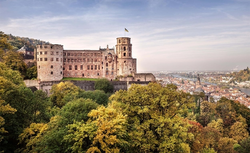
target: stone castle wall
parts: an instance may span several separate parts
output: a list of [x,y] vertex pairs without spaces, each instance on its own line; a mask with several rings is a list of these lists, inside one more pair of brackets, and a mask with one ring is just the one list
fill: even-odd
[[118,37],[117,40],[116,53],[114,49],[108,47],[106,48],[99,48],[99,50],[64,50],[62,45],[38,45],[36,51],[37,61],[38,81],[60,81],[63,77],[92,78],[106,78],[112,81],[118,77],[123,79],[119,81],[154,81],[155,77],[151,74],[137,74],[137,67],[136,58],[132,58],[132,48],[131,39],[128,37]]
[[61,45],[38,45],[37,48],[37,64],[38,80],[41,81],[57,81],[62,79],[63,77],[63,46]]

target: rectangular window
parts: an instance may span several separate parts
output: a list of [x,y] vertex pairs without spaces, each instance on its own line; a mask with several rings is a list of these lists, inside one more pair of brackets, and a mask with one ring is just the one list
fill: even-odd
[[87,66],[87,70],[91,69],[90,68],[88,64]]
[[42,52],[40,52],[40,55],[42,55]]
[[59,58],[56,58],[56,61],[59,61]]
[[53,58],[51,58],[51,61],[53,61]]
[[98,70],[100,70],[100,65],[98,65]]
[[69,65],[69,70],[72,70],[72,65]]
[[37,61],[39,61],[39,58],[37,58]]
[[91,70],[93,70],[93,65],[91,65]]
[[85,62],[85,58],[83,58],[83,62]]
[[108,66],[108,63],[106,63],[106,66]]
[[65,70],[65,67],[63,67],[63,70]]
[[51,55],[54,55],[54,52],[52,50]]
[[40,57],[40,61],[43,61],[42,57],[41,59]]
[[75,70],[77,70],[77,65],[75,65]]
[[51,71],[51,75],[53,75],[53,71]]
[[95,65],[95,70],[97,70],[97,65]]
[[56,55],[59,55],[59,52],[56,52]]
[[82,66],[81,64],[80,69],[83,70],[83,65]]
[[44,61],[47,61],[47,58],[45,58]]
[[67,56],[70,56],[70,53],[67,53]]
[[51,68],[53,68],[53,65],[51,65]]
[[47,51],[45,51],[44,54],[47,54]]

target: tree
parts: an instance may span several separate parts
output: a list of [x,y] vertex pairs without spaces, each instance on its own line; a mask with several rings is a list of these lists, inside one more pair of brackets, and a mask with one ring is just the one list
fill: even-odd
[[130,148],[132,152],[189,152],[190,149],[187,143],[188,140],[192,139],[192,134],[188,132],[189,124],[180,117],[182,115],[186,113],[193,105],[193,101],[192,96],[181,91],[176,91],[174,86],[173,88],[163,87],[161,85],[154,83],[149,83],[147,86],[133,85],[126,91],[121,90],[117,92],[112,96],[110,98],[111,101],[117,101],[117,109],[124,112],[128,117],[128,123],[129,135],[131,139]]
[[100,79],[95,82],[95,90],[102,90],[106,93],[110,93],[108,92],[112,93],[113,91],[113,86],[110,82],[110,81],[104,78],[102,79]]
[[27,69],[27,67],[23,59],[23,56],[21,55],[22,54],[14,51],[8,51],[3,57],[3,61],[7,66],[13,70],[16,70],[20,72],[23,78],[25,77]]
[[239,142],[244,139],[248,137],[249,137],[249,133],[248,135],[246,124],[236,121],[238,122],[236,122],[231,126],[229,136],[230,134],[230,137],[237,141],[238,142]]
[[[5,121],[3,117],[2,118],[2,114],[7,114],[5,113],[14,114],[16,111],[16,109],[12,108],[9,104],[5,105],[3,99],[2,101],[0,97],[0,134],[7,133],[9,132],[5,130],[3,126],[5,123]],[[3,137],[4,136],[0,135],[0,142],[2,141]]]
[[36,79],[37,77],[37,66],[35,65],[27,69],[26,78],[27,79]]
[[201,103],[201,106],[200,115],[197,116],[197,121],[203,125],[204,127],[213,120],[217,118],[217,113],[215,107],[216,109],[216,104],[205,101]]
[[250,137],[247,138],[243,140],[238,144],[235,144],[234,146],[234,150],[238,151],[240,153],[249,153],[250,147]]
[[127,131],[126,127],[127,121],[126,116],[120,111],[114,108],[114,103],[108,105],[108,107],[101,106],[97,110],[93,110],[87,115],[91,118],[91,122],[86,123],[80,122],[75,123],[69,126],[70,130],[69,129],[70,135],[65,136],[65,140],[73,142],[72,152],[109,152],[123,152],[127,150],[128,143],[127,138]]
[[78,98],[87,98],[91,99],[97,103],[103,105],[107,105],[108,101],[108,96],[104,91],[100,90],[96,90],[94,91],[90,91],[80,92],[78,96]]
[[216,129],[209,127],[204,127],[201,132],[201,133],[197,138],[197,139],[200,143],[202,146],[202,148],[214,148],[212,149],[218,150],[218,143],[221,137],[221,133],[216,130]]
[[223,126],[223,120],[221,119],[216,120],[218,121],[212,120],[212,122],[210,122],[207,126],[215,129],[221,133],[222,135],[224,131]]
[[[60,108],[64,106],[68,101],[72,100],[78,95],[81,90],[81,89],[73,84],[74,83],[68,82],[61,82],[58,84],[56,84],[52,86],[50,98],[51,102],[56,106]],[[67,100],[63,99],[66,97],[69,99]],[[70,99],[69,97],[70,95]]]
[[7,38],[8,40],[8,36],[1,31],[0,32],[0,61],[1,61],[4,54],[4,52],[8,51],[13,49],[13,48],[9,42],[8,44]]
[[[73,144],[71,142],[65,141],[64,140],[64,136],[68,135],[67,134],[68,128],[67,126],[74,123],[75,122],[82,122],[84,123],[89,119],[88,114],[90,111],[97,108],[98,104],[93,101],[89,99],[84,99],[80,98],[72,101],[63,106],[56,116],[55,116],[51,118],[49,123],[45,124],[42,126],[39,125],[34,123],[31,124],[30,127],[23,131],[23,132],[19,137],[20,143],[25,146],[25,151],[28,152],[32,152],[34,147],[36,152],[68,152],[70,151]],[[27,133],[28,130],[34,131],[35,126],[41,126],[36,129],[39,132]]]
[[224,152],[229,153],[236,153],[236,151],[235,151],[233,146],[235,145],[233,144],[237,144],[237,141],[231,138],[225,137],[222,138],[221,137],[218,143],[218,153],[226,153]]

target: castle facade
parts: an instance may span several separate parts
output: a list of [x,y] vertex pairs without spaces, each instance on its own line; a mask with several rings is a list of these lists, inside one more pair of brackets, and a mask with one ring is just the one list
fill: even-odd
[[45,45],[37,45],[37,52],[36,50],[35,55],[37,62],[38,81],[58,81],[65,77],[72,77],[83,78],[81,77],[90,78],[106,78],[112,81],[118,77],[121,81],[154,81],[155,79],[154,75],[150,73],[137,73],[137,67],[136,58],[132,58],[132,48],[131,39],[128,37],[119,37],[116,44],[115,48],[99,48],[99,50],[64,50],[62,45],[55,44]]

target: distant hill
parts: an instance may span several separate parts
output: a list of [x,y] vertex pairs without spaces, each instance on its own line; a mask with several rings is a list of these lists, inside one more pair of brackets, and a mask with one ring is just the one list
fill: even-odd
[[238,72],[234,72],[230,74],[228,74],[229,77],[233,77],[233,79],[229,82],[234,82],[235,81],[239,82],[250,81],[250,71],[248,67],[247,68]]
[[36,45],[47,44],[51,44],[48,42],[36,39],[24,37],[14,36],[11,34],[6,34],[8,35],[8,39],[7,37],[9,43],[14,47],[14,50],[18,50],[19,49],[25,45],[29,51],[34,51],[34,50],[36,46]]

